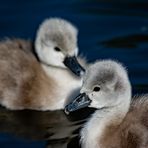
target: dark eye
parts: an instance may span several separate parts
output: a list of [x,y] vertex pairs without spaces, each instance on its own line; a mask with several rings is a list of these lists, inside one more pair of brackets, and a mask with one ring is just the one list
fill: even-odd
[[62,50],[60,48],[56,47],[54,48],[56,52],[57,51],[60,52]]
[[100,87],[99,86],[95,86],[97,87],[94,87],[93,91],[97,92],[100,91]]

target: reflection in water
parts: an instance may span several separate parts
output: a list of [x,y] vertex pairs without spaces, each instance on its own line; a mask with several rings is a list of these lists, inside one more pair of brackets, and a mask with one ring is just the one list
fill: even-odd
[[138,48],[139,46],[139,44],[146,43],[148,44],[148,35],[144,34],[136,34],[134,35],[124,36],[111,39],[111,40],[106,41],[102,41],[101,43],[99,41],[99,44],[103,44],[104,46],[114,48],[128,48],[126,49],[131,48]]
[[[74,113],[67,117],[63,111],[55,111],[51,112],[49,111],[43,112],[30,110],[16,111],[10,111],[2,107],[0,109],[0,132],[3,132],[12,134],[18,137],[24,138],[29,140],[38,141],[46,141],[47,148],[63,148],[67,147],[67,144],[71,142],[72,139],[77,137],[79,130],[86,119],[93,111],[93,109],[89,109],[79,111]],[[87,113],[86,115],[86,110],[88,110]]]

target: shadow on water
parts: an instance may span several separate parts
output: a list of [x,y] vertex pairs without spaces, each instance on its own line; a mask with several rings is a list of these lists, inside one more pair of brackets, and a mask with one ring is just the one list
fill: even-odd
[[[87,108],[71,114],[67,117],[63,111],[49,111],[43,112],[30,110],[16,111],[10,111],[2,107],[0,109],[0,132],[3,133],[8,133],[14,135],[17,137],[33,141],[44,141],[47,148],[63,148],[67,147],[67,145],[71,145],[70,147],[72,147],[73,143],[72,146],[73,141],[76,141],[80,129],[83,123],[85,123],[86,119],[94,110],[92,109],[87,109]],[[77,139],[77,142],[74,142],[75,144],[75,145],[79,146],[78,141]],[[86,113],[87,110],[87,115]]]

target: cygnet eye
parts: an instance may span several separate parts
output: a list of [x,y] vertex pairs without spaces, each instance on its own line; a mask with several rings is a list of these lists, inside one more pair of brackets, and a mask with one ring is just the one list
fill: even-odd
[[95,86],[93,90],[93,91],[97,92],[100,91],[100,87],[99,86]]
[[56,50],[54,51],[60,52],[61,50],[61,49],[57,47],[53,48]]

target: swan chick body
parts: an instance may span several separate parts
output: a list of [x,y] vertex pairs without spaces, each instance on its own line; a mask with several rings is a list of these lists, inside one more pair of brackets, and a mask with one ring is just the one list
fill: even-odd
[[84,126],[80,133],[81,137],[81,143],[83,148],[148,148],[148,117],[147,119],[148,111],[148,96],[143,96],[138,98],[131,101],[131,87],[126,70],[121,64],[114,61],[108,60],[104,60],[106,61],[101,61],[91,65],[86,71],[86,73],[84,76],[84,82],[81,89],[81,94],[71,103],[66,107],[66,110],[74,111],[84,106],[86,100],[87,106],[96,108],[97,109],[92,116]]
[[77,29],[69,22],[65,20],[58,18],[52,18],[50,19],[46,19],[40,26],[37,32],[35,43],[35,52],[39,60],[37,60],[32,51],[32,46],[29,41],[19,40],[13,40],[1,41],[0,46],[0,63],[1,67],[0,76],[0,103],[4,106],[10,109],[27,109],[46,110],[50,110],[63,109],[66,101],[70,96],[77,93],[80,88],[82,84],[81,76],[85,70],[81,66],[77,60],[78,51],[77,42]]

